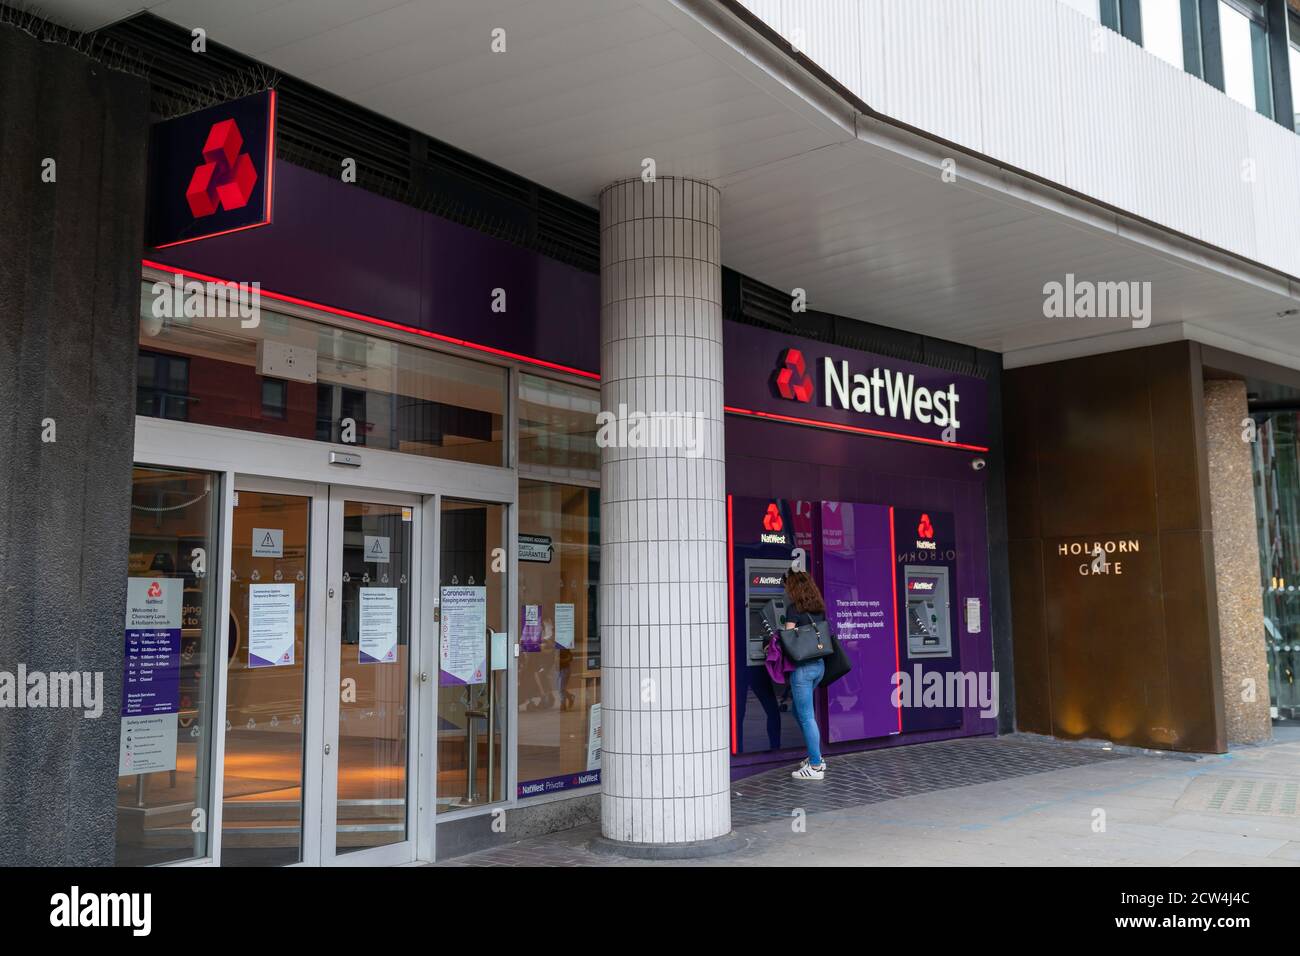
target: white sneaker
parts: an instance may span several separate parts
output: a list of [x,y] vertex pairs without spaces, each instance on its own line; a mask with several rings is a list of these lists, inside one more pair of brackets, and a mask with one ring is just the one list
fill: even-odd
[[[810,762],[809,758],[804,758],[799,765],[799,770],[809,766]],[[816,768],[825,772],[827,766],[826,762],[824,761]]]
[[824,779],[824,764],[820,769],[809,764],[805,764],[792,773],[792,777],[797,780],[820,780]]

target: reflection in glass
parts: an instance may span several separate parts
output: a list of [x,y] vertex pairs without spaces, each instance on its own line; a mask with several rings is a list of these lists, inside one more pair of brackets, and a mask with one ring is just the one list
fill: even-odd
[[1259,416],[1256,440],[1253,444],[1257,520],[1259,535],[1266,652],[1269,672],[1269,694],[1274,719],[1300,720],[1300,685],[1296,682],[1300,664],[1300,414],[1291,410]]
[[241,490],[233,514],[229,635],[221,863],[225,865],[282,865],[302,859],[303,745],[306,721],[305,700],[309,530],[311,498]]
[[340,677],[336,846],[339,854],[403,841],[406,837],[409,642],[413,513],[409,507],[348,501],[344,503]]
[[554,549],[550,561],[519,560],[519,601],[522,608],[537,607],[540,639],[522,643],[518,667],[518,775],[520,796],[533,796],[573,786],[598,783],[602,752],[600,645],[596,602],[599,579],[599,491],[595,489],[521,480],[519,490],[521,535],[551,540]]
[[443,499],[440,519],[439,670],[436,734],[438,743],[437,808],[439,812],[500,800],[504,798],[508,645],[505,533],[506,510],[504,505]]
[[[262,309],[258,326],[247,329],[231,318],[198,316],[154,318],[152,282],[143,283],[137,372],[137,410],[139,414],[326,442],[342,442],[347,419],[355,424],[347,443],[429,457],[495,465],[505,464],[504,421],[506,370],[410,345]],[[284,365],[275,361],[276,348],[292,346],[315,380],[290,379]]]
[[575,478],[598,481],[600,464],[599,451],[596,441],[599,391],[521,373],[519,401],[519,462],[534,472],[542,471],[556,478]]
[[179,674],[174,669],[160,680],[177,682],[161,694],[168,701],[161,709],[175,714],[176,738],[175,769],[123,774],[118,778],[117,842],[116,863],[123,866],[151,865],[207,856],[209,852],[207,828],[194,829],[195,810],[210,814],[210,764],[213,685],[212,669],[218,624],[215,618],[217,575],[210,571],[220,554],[217,541],[219,486],[217,477],[199,472],[137,466],[133,472],[130,544],[128,572],[131,579],[147,580],[146,589],[157,582],[161,589],[177,588],[180,593]]

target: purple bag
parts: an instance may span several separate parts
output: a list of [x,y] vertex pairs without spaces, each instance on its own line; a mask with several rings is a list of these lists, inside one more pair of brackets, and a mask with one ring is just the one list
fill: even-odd
[[781,684],[786,683],[785,675],[795,670],[798,665],[787,659],[782,650],[780,640],[774,636],[768,643],[764,665],[772,681]]

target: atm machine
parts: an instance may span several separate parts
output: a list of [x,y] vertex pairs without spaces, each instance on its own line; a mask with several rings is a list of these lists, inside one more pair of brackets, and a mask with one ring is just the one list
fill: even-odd
[[[956,585],[958,553],[954,519],[951,513],[929,510],[895,508],[894,524],[897,596],[901,616],[898,649],[901,669],[914,684],[918,679],[929,680],[931,674],[938,673],[947,684],[947,674],[960,670],[960,642],[953,639],[958,627],[952,595]],[[912,706],[902,706],[902,731],[906,733],[960,727],[963,713],[958,707]]]
[[947,658],[952,656],[951,629],[951,610],[949,594],[949,571],[947,567],[904,565],[904,576],[906,599],[906,651],[908,659],[933,658]]
[[771,634],[771,628],[764,622],[763,609],[770,602],[774,602],[778,620],[785,612],[784,576],[790,565],[789,560],[776,560],[756,558],[744,558],[746,625],[745,641],[746,647],[746,658],[749,665],[764,665],[767,647]]

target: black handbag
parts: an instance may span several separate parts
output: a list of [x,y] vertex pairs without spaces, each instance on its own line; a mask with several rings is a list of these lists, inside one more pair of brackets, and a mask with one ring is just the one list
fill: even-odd
[[852,665],[849,659],[837,637],[832,633],[831,637],[833,649],[833,653],[825,659],[825,674],[819,685],[821,687],[828,687],[851,671]]
[[827,657],[833,653],[833,640],[828,621],[822,620],[796,627],[783,629],[779,633],[782,651],[787,659],[797,664],[805,663]]

